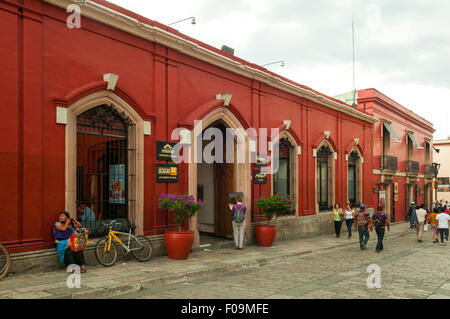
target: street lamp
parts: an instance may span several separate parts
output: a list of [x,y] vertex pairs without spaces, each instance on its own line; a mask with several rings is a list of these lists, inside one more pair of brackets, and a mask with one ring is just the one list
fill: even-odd
[[274,62],[262,65],[260,66],[266,66],[279,63],[280,63],[282,68],[283,67],[285,66],[285,62],[283,61],[278,61]]
[[434,162],[432,164],[432,170],[434,174],[435,180],[435,201],[437,201],[437,182],[438,174],[441,164]]
[[196,23],[195,17],[190,17],[185,19],[184,19],[171,23],[167,24],[168,26],[171,25],[182,22],[187,20],[191,20],[191,24],[195,25]]

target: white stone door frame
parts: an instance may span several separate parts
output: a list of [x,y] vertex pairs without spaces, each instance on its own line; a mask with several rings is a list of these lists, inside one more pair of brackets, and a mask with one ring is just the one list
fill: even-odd
[[136,225],[136,234],[143,235],[144,218],[143,213],[144,189],[144,121],[138,113],[125,101],[111,91],[99,91],[76,101],[67,108],[67,116],[65,144],[65,208],[71,215],[75,216],[77,210],[76,203],[77,181],[76,177],[77,161],[77,116],[86,111],[94,107],[105,104],[109,105],[113,104],[115,108],[123,112],[130,118],[135,126],[129,128],[128,142],[131,148],[136,148],[134,154],[129,154],[129,169],[130,175],[135,175],[135,180],[133,184],[128,179],[129,193],[129,197],[135,200],[134,204],[129,206],[129,210],[128,214],[130,221]]
[[[245,142],[245,153],[249,154],[249,138],[244,134],[245,130],[240,122],[228,108],[222,106],[213,110],[202,118],[202,131],[218,120],[223,121],[229,128],[236,129],[236,136],[239,143]],[[245,238],[250,238],[251,222],[251,193],[252,187],[251,164],[247,154],[245,163],[237,163],[238,167],[239,175],[237,182],[238,190],[244,193],[243,204],[247,207],[246,216],[246,221]],[[194,152],[196,140],[194,134],[191,134],[191,160],[188,166],[188,178],[189,182],[188,189],[189,194],[197,198],[197,164],[194,160]],[[191,218],[189,227],[194,233],[194,248],[200,247],[199,246],[198,218],[195,216]]]

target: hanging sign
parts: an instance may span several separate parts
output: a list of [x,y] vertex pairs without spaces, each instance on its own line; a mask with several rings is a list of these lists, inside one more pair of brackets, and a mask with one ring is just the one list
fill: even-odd
[[[174,147],[177,143],[172,142],[160,141],[156,141],[156,159],[159,160],[169,161],[173,161],[172,156],[173,153],[174,155]],[[177,159],[176,155],[174,159]]]
[[267,154],[256,154],[255,166],[258,167],[266,166],[267,164]]
[[254,183],[257,184],[267,184],[267,174],[265,173],[260,173],[262,172],[258,169],[256,170],[254,170]]
[[120,164],[116,165],[109,165],[109,204],[125,204],[125,164]]
[[177,183],[178,181],[178,165],[174,164],[156,164],[156,182],[161,183]]

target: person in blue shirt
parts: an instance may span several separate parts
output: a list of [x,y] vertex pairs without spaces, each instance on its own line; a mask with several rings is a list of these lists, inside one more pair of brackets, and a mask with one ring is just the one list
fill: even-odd
[[411,204],[408,211],[407,215],[409,216],[410,220],[410,227],[411,229],[415,229],[416,226],[414,225],[418,224],[418,221],[416,213],[416,207],[415,202],[411,202]]
[[79,207],[79,211],[81,215],[79,217],[80,220],[83,225],[89,230],[90,230],[96,227],[95,226],[96,217],[94,213],[90,207],[85,203],[81,203]]

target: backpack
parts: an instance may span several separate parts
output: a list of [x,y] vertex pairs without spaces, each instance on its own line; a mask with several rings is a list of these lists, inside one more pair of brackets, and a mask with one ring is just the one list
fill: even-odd
[[382,217],[381,213],[380,215],[377,215],[375,219],[375,227],[380,228],[385,226],[385,224],[382,218]]
[[237,223],[241,223],[245,220],[245,216],[244,209],[245,206],[240,206],[242,207],[235,206],[235,211],[233,216],[233,220]]
[[357,215],[356,221],[357,219],[357,225],[360,226],[360,227],[365,226],[369,223],[368,222],[366,218],[362,212],[359,212]]

